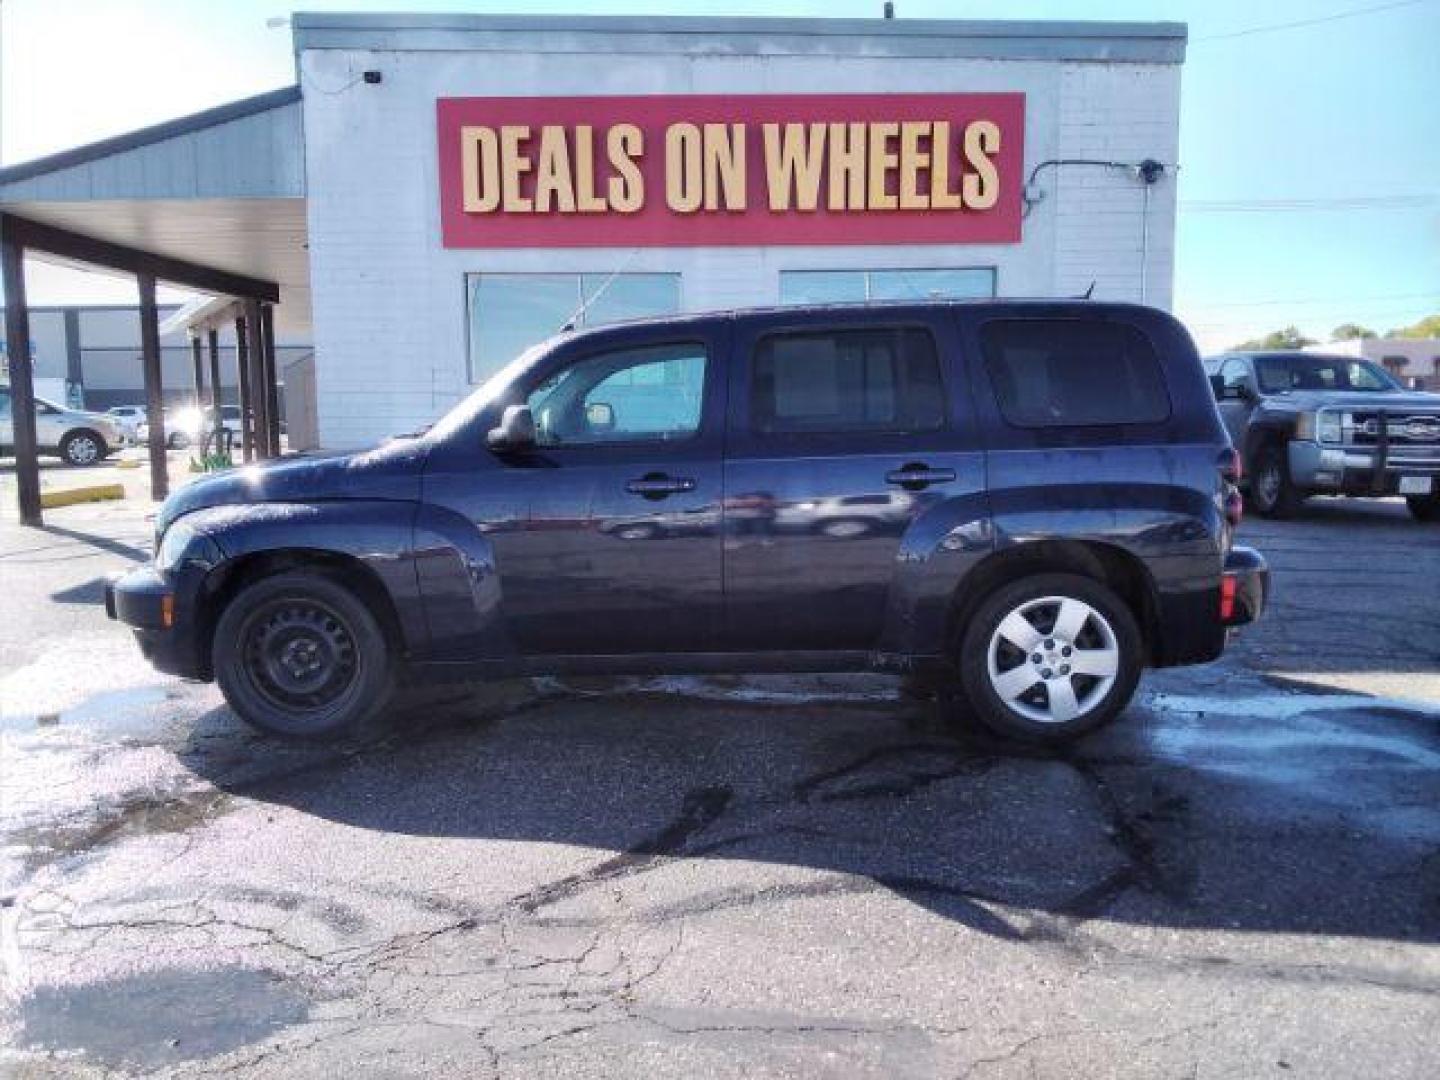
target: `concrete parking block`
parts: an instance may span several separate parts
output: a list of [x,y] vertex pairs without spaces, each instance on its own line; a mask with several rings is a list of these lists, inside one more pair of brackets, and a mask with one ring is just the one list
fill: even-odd
[[83,503],[125,499],[125,489],[120,483],[79,486],[81,487],[42,491],[40,496],[42,509],[51,509]]

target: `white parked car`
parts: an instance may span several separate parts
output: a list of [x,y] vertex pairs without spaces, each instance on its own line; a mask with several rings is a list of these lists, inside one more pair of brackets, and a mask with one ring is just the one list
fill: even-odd
[[[58,456],[71,466],[93,465],[104,459],[108,454],[127,445],[130,441],[119,422],[106,414],[64,408],[49,401],[37,398],[35,402],[36,437],[39,452]],[[11,392],[8,387],[0,387],[0,453],[13,453],[14,433]]]
[[138,441],[138,428],[146,422],[146,409],[142,406],[116,406],[107,410],[105,414],[117,421],[131,442]]

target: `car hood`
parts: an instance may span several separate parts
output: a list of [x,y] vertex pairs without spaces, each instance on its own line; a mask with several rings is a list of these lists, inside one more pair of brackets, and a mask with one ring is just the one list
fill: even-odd
[[1271,408],[1291,408],[1302,411],[1323,408],[1335,408],[1367,411],[1381,409],[1432,412],[1440,413],[1440,394],[1406,391],[1362,392],[1328,391],[1290,391],[1265,396],[1266,405]]
[[295,503],[356,499],[395,501],[414,501],[419,499],[421,476],[427,444],[417,441],[397,441],[378,448],[354,453],[300,454],[264,463],[234,468],[197,479],[171,494],[155,517],[157,538],[177,519],[194,511],[225,505]]

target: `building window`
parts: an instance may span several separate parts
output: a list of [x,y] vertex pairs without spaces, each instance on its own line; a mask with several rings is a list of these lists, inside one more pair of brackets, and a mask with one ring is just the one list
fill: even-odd
[[593,326],[624,319],[676,313],[680,310],[680,274],[540,274],[479,273],[466,275],[469,342],[469,381],[480,383],[532,345],[551,336],[573,321],[576,327]]
[[993,297],[996,293],[996,270],[992,267],[950,269],[806,271],[782,271],[780,277],[780,300],[782,304],[804,304],[890,300],[915,300]]

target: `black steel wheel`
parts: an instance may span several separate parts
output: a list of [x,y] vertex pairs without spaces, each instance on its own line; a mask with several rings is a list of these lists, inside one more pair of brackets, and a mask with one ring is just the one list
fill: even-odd
[[331,738],[358,728],[381,714],[393,691],[393,664],[382,628],[368,606],[342,583],[321,572],[291,571],[263,579],[243,589],[226,608],[217,624],[213,648],[216,678],[230,706],[249,724],[273,734],[312,739]]

